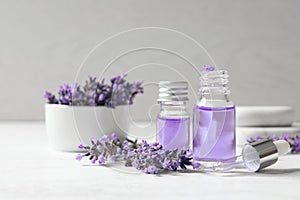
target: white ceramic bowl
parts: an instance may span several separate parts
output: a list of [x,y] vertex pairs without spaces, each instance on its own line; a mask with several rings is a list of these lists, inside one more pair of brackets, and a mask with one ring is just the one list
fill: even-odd
[[294,109],[288,106],[237,106],[236,109],[236,125],[239,127],[270,127],[287,126],[291,126],[294,121]]
[[80,150],[76,147],[80,144],[89,145],[92,137],[99,138],[106,134],[108,135],[116,132],[121,139],[125,138],[129,128],[128,106],[118,106],[117,108],[113,109],[100,106],[95,107],[91,106],[72,106],[53,104],[45,104],[45,114],[46,128],[49,141],[51,147],[56,150],[73,152]]

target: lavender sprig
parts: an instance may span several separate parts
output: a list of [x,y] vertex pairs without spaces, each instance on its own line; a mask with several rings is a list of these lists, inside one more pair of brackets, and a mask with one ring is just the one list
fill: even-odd
[[158,142],[148,144],[144,139],[141,144],[136,145],[136,141],[125,140],[122,144],[115,133],[110,136],[104,136],[99,140],[91,139],[91,146],[87,146],[79,145],[79,148],[87,151],[86,153],[77,155],[76,159],[80,160],[84,157],[88,157],[94,164],[97,163],[101,165],[105,164],[108,161],[112,161],[123,160],[126,166],[135,168],[142,171],[147,174],[156,174],[163,171],[168,170],[175,171],[179,169],[186,170],[188,166],[192,166],[194,169],[198,169],[200,166],[200,164],[196,162],[192,162],[193,155],[191,150],[188,149],[184,150],[165,150]]
[[143,93],[142,81],[138,81],[130,83],[125,80],[127,74],[124,73],[111,79],[111,84],[105,84],[104,79],[99,81],[94,77],[89,77],[85,84],[82,88],[79,84],[75,83],[71,84],[64,83],[63,85],[59,86],[58,97],[57,99],[52,93],[46,91],[43,98],[46,98],[50,104],[59,104],[77,106],[104,106],[114,108],[120,105],[126,105],[133,104],[133,100],[137,94]]
[[80,161],[83,157],[89,157],[89,159],[94,165],[97,161],[100,165],[104,165],[107,160],[116,161],[122,151],[121,146],[122,148],[122,144],[121,142],[116,135],[117,134],[112,134],[111,137],[104,135],[101,139],[97,140],[93,138],[91,140],[91,146],[85,146],[80,144],[78,147],[79,149],[83,149],[87,151],[85,154],[78,154],[76,158],[76,159]]
[[283,135],[279,136],[273,135],[274,136],[264,137],[264,138],[260,136],[256,136],[255,138],[251,138],[247,139],[247,142],[251,143],[259,140],[267,138],[267,139],[278,140],[284,140],[288,141],[291,147],[291,153],[298,154],[296,153],[300,153],[300,136],[298,135],[297,135],[293,137],[289,135]]

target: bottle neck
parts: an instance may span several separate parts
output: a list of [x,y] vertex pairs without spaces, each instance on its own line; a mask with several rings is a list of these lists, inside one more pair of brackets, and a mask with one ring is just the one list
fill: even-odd
[[233,102],[230,99],[230,91],[228,85],[228,77],[227,71],[222,70],[219,70],[215,71],[206,73],[201,77],[200,82],[199,97],[198,106],[213,107],[224,107],[233,106]]
[[175,101],[173,102],[161,102],[160,105],[160,112],[158,117],[163,118],[188,118],[189,116],[187,109],[186,102],[179,102]]
[[201,94],[199,95],[199,99],[197,103],[198,106],[211,107],[229,107],[234,106],[233,102],[230,99],[230,98],[229,94],[216,94],[213,93],[209,94]]

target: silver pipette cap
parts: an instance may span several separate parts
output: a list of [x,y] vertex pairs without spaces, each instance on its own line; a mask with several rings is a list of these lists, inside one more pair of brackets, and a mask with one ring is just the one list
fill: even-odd
[[263,139],[252,143],[248,144],[245,145],[242,151],[242,155],[244,162],[244,163],[249,170],[255,172],[272,165],[276,163],[278,159],[278,157],[287,153],[290,151],[290,146],[288,142],[284,140],[272,141],[274,140],[268,139]]

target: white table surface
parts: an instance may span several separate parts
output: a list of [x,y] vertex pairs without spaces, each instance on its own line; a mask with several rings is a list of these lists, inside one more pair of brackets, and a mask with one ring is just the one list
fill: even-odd
[[139,199],[224,199],[232,200],[236,199],[240,200],[249,199],[253,200],[258,199],[298,199],[300,194],[300,155],[289,155],[282,157],[276,165],[265,170],[260,173],[203,173],[198,172],[182,173],[169,173],[158,175],[148,175],[140,173],[132,168],[127,168],[120,165],[113,165],[109,167],[93,166],[77,162],[74,158],[76,154],[56,152],[48,148],[44,122],[0,122],[0,147],[1,151],[0,162],[0,200],[19,199]]

